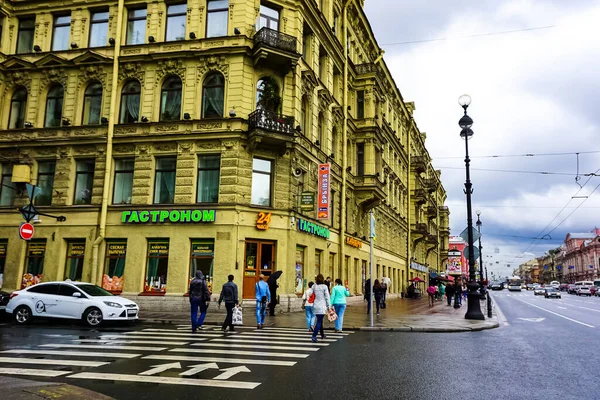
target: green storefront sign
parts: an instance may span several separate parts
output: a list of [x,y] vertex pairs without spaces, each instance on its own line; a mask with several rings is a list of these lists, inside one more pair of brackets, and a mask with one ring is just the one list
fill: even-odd
[[304,211],[312,211],[314,210],[315,198],[315,192],[302,192],[301,194],[300,209]]
[[308,221],[302,219],[298,219],[298,230],[306,233],[320,237],[328,240],[330,236],[330,232],[328,228],[324,227]]
[[121,223],[128,223],[139,224],[150,223],[202,223],[215,222],[216,210],[162,210],[150,211],[144,210],[142,211],[122,211]]

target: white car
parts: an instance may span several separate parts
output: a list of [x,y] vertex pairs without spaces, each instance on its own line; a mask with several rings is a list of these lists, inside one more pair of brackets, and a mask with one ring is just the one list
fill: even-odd
[[16,324],[26,324],[36,317],[75,319],[83,320],[89,327],[97,327],[104,321],[133,321],[138,319],[139,307],[135,302],[113,294],[93,284],[66,281],[64,282],[54,282],[40,283],[22,290],[11,293],[9,302],[6,308],[6,312],[13,315]]
[[535,286],[534,289],[534,295],[545,295],[545,289],[543,287],[539,286]]
[[580,296],[584,295],[587,296],[592,296],[592,294],[590,290],[591,287],[589,286],[578,286],[578,287],[576,290],[577,295]]

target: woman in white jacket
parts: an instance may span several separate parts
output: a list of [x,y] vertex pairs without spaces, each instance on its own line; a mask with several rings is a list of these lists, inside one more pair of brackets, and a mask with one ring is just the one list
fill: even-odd
[[331,307],[330,302],[330,296],[328,287],[324,283],[324,278],[322,274],[319,274],[316,278],[316,284],[312,287],[315,298],[313,308],[313,312],[316,317],[316,322],[312,336],[312,341],[317,343],[317,332],[320,331],[322,340],[326,338],[323,328],[323,319],[329,308]]
[[313,311],[314,299],[313,290],[314,282],[308,282],[308,289],[304,292],[303,297],[303,303],[302,307],[305,311],[306,320],[308,331],[312,332],[314,327],[315,321],[315,316]]

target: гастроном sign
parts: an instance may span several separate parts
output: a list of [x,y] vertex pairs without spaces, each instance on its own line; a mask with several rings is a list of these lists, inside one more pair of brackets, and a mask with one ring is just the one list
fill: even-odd
[[298,230],[306,233],[320,237],[328,240],[330,236],[330,232],[328,228],[324,227],[302,219],[298,219]]
[[123,211],[122,214],[121,222],[126,223],[132,223],[137,224],[142,223],[163,223],[167,222],[174,223],[199,223],[214,222],[215,220],[216,210],[164,210],[148,211],[144,210],[142,211]]

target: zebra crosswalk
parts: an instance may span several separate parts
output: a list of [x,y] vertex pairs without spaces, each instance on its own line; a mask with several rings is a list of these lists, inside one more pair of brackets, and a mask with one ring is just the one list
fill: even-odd
[[352,333],[326,333],[327,337],[314,343],[306,330],[290,328],[267,328],[259,330],[253,327],[237,327],[235,332],[222,332],[219,327],[210,327],[191,334],[189,325],[178,325],[174,329],[156,328],[146,328],[124,332],[98,332],[69,335],[41,335],[37,347],[13,348],[0,351],[0,374],[59,378],[66,381],[91,380],[213,387],[218,388],[254,389],[264,382],[264,368],[282,367],[291,368],[310,357],[315,356],[337,342],[347,339]]

